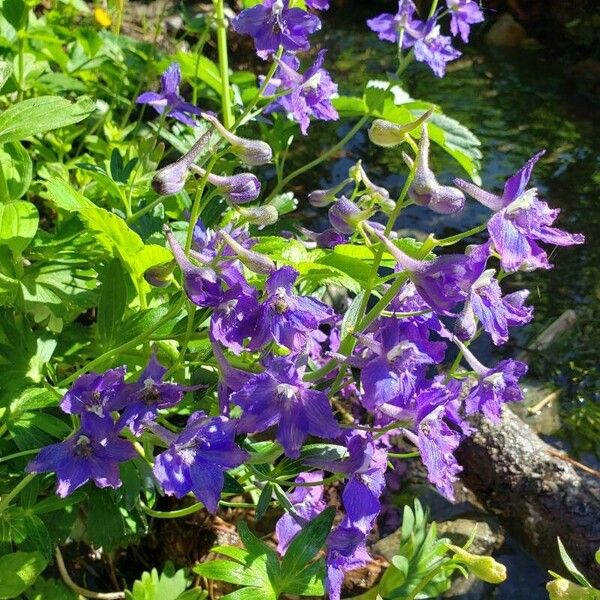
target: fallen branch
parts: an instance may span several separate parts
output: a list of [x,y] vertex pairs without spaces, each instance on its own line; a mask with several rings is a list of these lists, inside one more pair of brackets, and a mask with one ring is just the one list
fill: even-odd
[[578,472],[568,460],[538,437],[533,430],[522,421],[510,410],[506,410],[502,422],[494,426],[478,415],[474,420],[475,434],[462,443],[456,455],[463,468],[462,481],[489,511],[498,515],[504,527],[523,543],[544,566],[563,572],[562,564],[559,558],[556,539],[560,537],[571,557],[593,584],[600,585],[600,566],[594,561],[594,554],[600,547],[600,479],[592,474]]

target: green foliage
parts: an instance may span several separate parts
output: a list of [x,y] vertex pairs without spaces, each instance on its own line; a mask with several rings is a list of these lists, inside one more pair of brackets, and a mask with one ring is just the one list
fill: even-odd
[[47,562],[40,552],[15,552],[0,557],[0,599],[9,599],[16,598],[32,586],[40,574],[46,566]]
[[128,600],[202,600],[208,597],[207,592],[197,588],[187,589],[189,585],[189,578],[186,574],[185,570],[181,569],[176,571],[172,563],[168,562],[164,567],[160,575],[156,569],[152,569],[152,571],[143,573],[140,579],[135,581],[131,589],[125,591],[125,598]]
[[321,558],[314,560],[318,552],[324,545],[331,528],[335,512],[333,508],[327,508],[294,537],[281,561],[273,549],[258,538],[249,530],[244,522],[239,522],[238,531],[246,549],[227,546],[220,546],[213,548],[213,552],[226,556],[232,560],[214,560],[194,567],[195,572],[208,578],[246,586],[225,596],[224,600],[240,600],[260,597],[266,600],[275,600],[283,594],[292,594],[304,596],[323,594],[322,580],[324,573],[324,564]]
[[[557,538],[559,552],[564,565],[571,576],[577,583],[571,581],[552,571],[548,571],[553,578],[546,586],[551,600],[596,600],[600,599],[600,589],[595,588],[578,568],[568,554],[560,538]],[[596,562],[600,565],[600,548],[596,553],[595,558]]]

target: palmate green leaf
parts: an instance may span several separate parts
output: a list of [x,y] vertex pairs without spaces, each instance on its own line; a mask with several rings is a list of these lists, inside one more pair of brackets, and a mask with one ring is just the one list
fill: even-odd
[[351,292],[358,293],[362,287],[360,282],[342,270],[334,266],[317,263],[294,263],[294,267],[300,274],[299,281],[302,285],[303,293],[308,294],[324,286],[331,285],[336,285],[346,289]]
[[291,541],[281,563],[282,579],[278,582],[278,586],[281,591],[289,591],[288,588],[323,547],[331,529],[335,515],[334,507],[328,507],[300,531]]
[[121,543],[125,537],[126,530],[123,516],[114,501],[114,497],[110,490],[106,489],[100,489],[93,486],[89,486],[88,511],[86,531],[86,537],[94,547],[102,547],[106,549],[110,549],[117,544]]
[[0,176],[0,201],[17,200],[23,196],[27,191],[31,183],[32,175],[32,162],[29,154],[20,142],[11,142],[0,146],[0,168],[3,172]]
[[200,600],[207,597],[207,593],[201,589],[186,590],[188,586],[188,580],[184,568],[176,571],[171,563],[166,563],[162,573],[159,575],[158,571],[154,569],[150,572],[144,572],[139,580],[135,581],[131,590],[125,590],[125,598],[128,600]]
[[39,551],[47,560],[51,560],[53,548],[48,529],[41,519],[36,514],[27,514],[24,521],[25,538],[18,548],[24,551]]
[[82,97],[73,103],[66,99],[58,96],[39,96],[18,103],[0,114],[0,143],[24,140],[31,136],[78,122],[86,118],[94,111],[95,103],[90,98]]
[[[205,83],[220,95],[222,92],[222,86],[220,73],[216,64],[211,60],[203,55],[199,57],[194,54],[180,51],[173,57],[175,61],[179,63],[183,79],[193,84],[195,83],[195,78]],[[158,63],[158,69],[162,72],[173,60],[166,59]]]
[[0,599],[9,599],[16,598],[34,584],[36,580],[45,568],[48,562],[40,552],[16,552],[0,557]]
[[35,206],[29,202],[17,200],[4,204],[0,204],[0,244],[8,246],[13,253],[20,254],[29,244],[37,231],[39,220],[38,212]]

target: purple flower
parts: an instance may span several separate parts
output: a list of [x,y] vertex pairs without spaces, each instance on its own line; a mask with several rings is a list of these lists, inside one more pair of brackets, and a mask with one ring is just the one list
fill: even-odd
[[559,246],[565,246],[584,243],[584,236],[580,234],[570,234],[552,226],[559,213],[559,209],[550,209],[547,203],[538,199],[536,188],[526,189],[534,166],[545,151],[542,151],[533,156],[516,174],[509,178],[505,184],[502,196],[492,194],[471,183],[458,179],[454,183],[474,198],[495,212],[488,224],[488,230],[495,249],[501,258],[501,265],[508,273],[522,269],[551,268],[546,252],[536,242],[544,242]]
[[210,331],[213,338],[237,354],[242,353],[244,340],[252,334],[251,315],[260,307],[254,289],[247,290],[238,284],[223,293],[220,303],[215,307],[211,317]]
[[[285,513],[278,521],[276,525],[276,533],[278,542],[277,549],[281,555],[285,554],[287,547],[295,535],[310,521],[326,508],[323,496],[324,489],[322,485],[312,485],[304,487],[296,487],[288,497],[294,509],[295,514]],[[295,481],[299,483],[316,483],[323,480],[323,472],[317,471],[300,473]]]
[[100,435],[82,428],[65,441],[48,446],[42,449],[34,460],[29,463],[27,471],[33,473],[56,472],[58,483],[56,493],[61,497],[67,496],[91,479],[100,488],[108,487],[117,488],[121,485],[119,471],[119,463],[127,461],[134,457],[136,453],[130,442],[118,437],[114,429],[108,433],[104,432]]
[[214,269],[204,266],[195,266],[189,259],[167,225],[164,225],[165,234],[174,256],[183,274],[184,280],[184,288],[189,299],[198,306],[203,307],[213,307],[217,305],[221,302],[222,294],[222,287],[221,282]]
[[451,21],[450,25],[452,34],[456,37],[459,33],[464,43],[468,42],[470,31],[470,26],[474,24],[482,22],[484,18],[483,14],[477,2],[473,0],[445,0],[451,16]]
[[224,417],[207,417],[205,413],[199,411],[190,416],[184,429],[171,443],[168,449],[156,457],[153,472],[166,494],[181,498],[192,492],[205,506],[209,512],[216,513],[224,482],[224,472],[238,466],[244,462],[248,455],[234,443],[235,423]]
[[321,23],[318,17],[298,8],[289,8],[289,0],[264,0],[264,2],[244,10],[232,20],[231,25],[237,33],[253,36],[258,56],[265,59],[278,50],[279,46],[290,52],[309,50],[308,36],[320,29]]
[[477,278],[472,259],[464,255],[443,255],[431,260],[420,261],[412,258],[403,252],[381,233],[373,228],[369,228],[383,243],[402,269],[409,271],[410,277],[421,297],[435,312],[445,315],[452,315],[451,310],[458,303],[464,299],[473,282]]
[[306,0],[306,4],[308,8],[310,8],[314,10],[328,10],[330,6],[329,1],[331,0]]
[[329,220],[335,230],[342,234],[349,235],[354,233],[359,223],[371,216],[372,212],[370,211],[361,210],[355,203],[344,196],[342,196],[332,205],[328,212]]
[[387,452],[377,446],[371,437],[359,434],[355,434],[348,440],[349,464],[354,464],[342,494],[343,505],[347,515],[346,520],[349,524],[367,535],[371,529],[375,520],[381,509],[380,497],[385,486],[385,472],[387,468]]
[[324,392],[310,389],[303,379],[304,367],[298,367],[296,361],[288,357],[271,359],[266,371],[251,378],[241,390],[232,394],[230,400],[241,407],[244,411],[238,428],[239,432],[261,432],[274,425],[279,425],[276,438],[282,445],[287,456],[294,458],[298,457],[302,446],[307,436],[312,435],[327,439],[335,438],[340,434],[340,430],[334,418],[328,398]]
[[428,22],[427,32],[425,36],[415,42],[414,47],[415,59],[420,62],[425,62],[437,77],[444,77],[447,63],[461,57],[461,52],[452,47],[451,38],[447,36],[441,35],[439,26],[435,24],[435,18]]
[[443,360],[443,345],[422,339],[411,340],[403,335],[405,331],[398,320],[391,319],[378,332],[381,342],[361,337],[361,341],[374,352],[374,356],[361,368],[361,381],[364,391],[361,401],[368,410],[373,411],[386,403],[401,407],[405,407],[424,379],[427,367],[435,363],[436,359]]
[[334,229],[330,228],[318,233],[307,229],[303,227],[298,227],[299,231],[311,242],[305,242],[306,246],[311,248],[318,247],[316,248],[333,249],[338,245],[348,243],[348,237],[340,233]]
[[335,314],[330,307],[311,297],[303,296],[298,296],[293,293],[293,286],[299,274],[296,270],[287,265],[273,272],[268,278],[265,287],[266,296],[263,302],[250,318],[254,324],[254,329],[249,349],[254,350],[260,348],[273,341],[290,349],[299,351],[304,347],[308,335],[322,323],[332,318]]
[[303,74],[299,74],[300,61],[294,56],[290,54],[284,55],[279,62],[279,68],[267,89],[265,94],[272,94],[282,90],[290,90],[289,94],[277,99],[269,108],[267,112],[277,111],[282,112],[300,124],[301,131],[306,136],[311,117],[320,120],[329,121],[339,119],[339,115],[331,103],[331,99],[337,92],[338,86],[332,80],[328,72],[322,68],[327,50],[321,50],[318,54],[314,64]]
[[124,384],[125,367],[108,370],[104,374],[90,373],[83,375],[76,380],[64,396],[60,404],[61,409],[68,414],[80,414],[83,428],[98,435],[106,435],[113,429],[114,424],[111,412],[122,408],[118,396]]
[[117,423],[118,430],[128,425],[134,435],[140,436],[144,429],[144,425],[156,418],[159,410],[173,407],[178,403],[186,392],[198,389],[199,386],[186,386],[162,381],[167,369],[158,360],[154,352],[147,365],[140,375],[135,383],[125,384],[121,389],[119,395],[120,404],[124,409]]
[[534,309],[523,305],[529,293],[527,290],[516,292],[503,297],[501,288],[494,276],[495,272],[492,268],[484,271],[474,283],[470,290],[464,307],[457,322],[456,330],[460,338],[464,340],[470,339],[476,334],[476,317],[480,320],[483,329],[491,335],[494,344],[500,345],[506,342],[509,336],[508,326],[522,325],[531,321]]
[[424,34],[425,23],[419,20],[414,18],[416,8],[412,0],[399,0],[398,5],[398,11],[395,15],[388,13],[384,13],[372,19],[367,20],[368,27],[377,34],[380,40],[398,44],[400,37],[400,32],[403,31],[402,42],[402,49],[405,50],[412,47],[417,40],[422,38]]
[[462,469],[458,464],[454,456],[454,452],[459,445],[462,437],[461,433],[450,428],[444,419],[445,413],[445,406],[438,406],[429,412],[421,410],[418,418],[417,427],[416,444],[421,454],[421,459],[427,469],[429,479],[444,496],[450,500],[454,500],[454,484],[458,474]]
[[150,104],[160,115],[168,109],[168,115],[187,125],[196,126],[195,120],[189,117],[188,113],[198,115],[201,113],[200,109],[184,101],[179,94],[179,86],[181,79],[180,69],[178,63],[172,63],[163,74],[161,77],[161,90],[159,93],[155,92],[146,92],[137,97],[136,103],[141,104]]
[[347,571],[365,566],[369,562],[370,558],[366,548],[366,535],[357,528],[349,525],[344,521],[328,537],[326,544],[326,578],[325,585],[329,600],[340,600],[341,592],[344,576]]
[[477,376],[477,381],[471,389],[465,400],[465,409],[468,415],[479,411],[492,421],[498,421],[501,417],[503,404],[510,402],[516,402],[523,400],[523,393],[518,384],[519,379],[527,373],[527,365],[519,361],[509,359],[501,361],[493,368],[488,368],[481,364],[465,345],[459,341],[455,340],[467,361]]

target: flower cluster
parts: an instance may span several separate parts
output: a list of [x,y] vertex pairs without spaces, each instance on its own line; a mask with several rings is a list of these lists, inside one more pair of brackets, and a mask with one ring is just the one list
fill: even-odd
[[[398,10],[396,14],[385,13],[367,21],[369,28],[376,33],[381,40],[397,44],[401,50],[412,50],[417,61],[425,62],[438,77],[444,77],[447,63],[461,57],[461,52],[453,47],[451,37],[442,34],[438,19],[439,15],[435,13],[430,15],[427,19],[421,20],[415,16],[417,11],[413,0],[399,0]],[[460,36],[464,42],[468,42],[471,25],[483,21],[483,14],[475,0],[446,0],[447,10],[451,17],[450,28],[453,36]]]
[[[264,59],[271,58],[276,61],[278,68],[274,75],[267,83],[263,93],[268,96],[278,95],[269,106],[266,113],[281,112],[300,124],[301,131],[306,136],[311,118],[325,121],[336,120],[340,117],[332,104],[331,99],[337,92],[337,86],[323,67],[326,51],[320,51],[314,63],[301,74],[300,69],[301,64],[297,54],[310,49],[309,36],[321,28],[320,18],[300,8],[289,6],[289,0],[264,0],[264,2],[243,10],[232,22],[234,30],[253,38],[258,56]],[[326,0],[312,0],[306,3],[308,8],[315,10],[327,10],[330,3]]]

